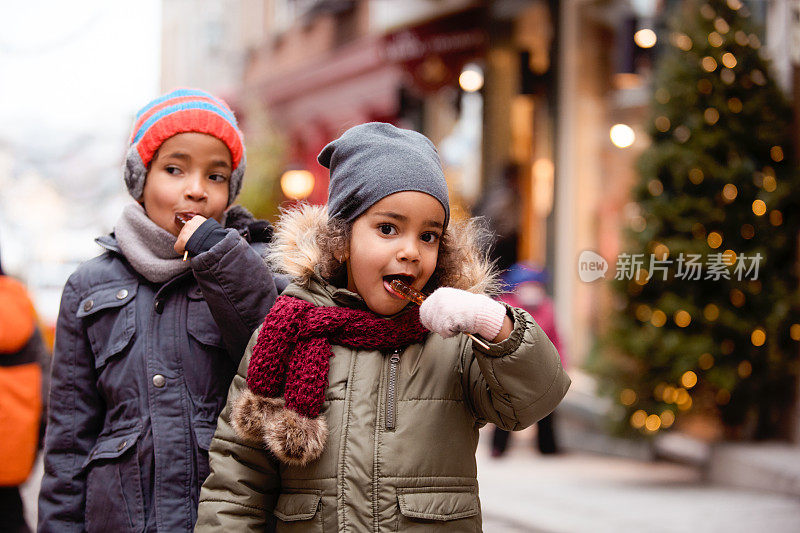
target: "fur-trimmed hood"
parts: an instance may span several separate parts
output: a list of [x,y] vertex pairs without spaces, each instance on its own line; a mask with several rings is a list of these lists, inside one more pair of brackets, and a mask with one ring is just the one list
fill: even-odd
[[[318,236],[328,223],[328,213],[326,207],[303,203],[281,211],[280,219],[275,227],[271,246],[267,256],[267,260],[273,271],[284,273],[291,277],[294,283],[307,288],[311,280],[319,276],[317,268],[323,259],[323,252],[318,242]],[[495,294],[499,292],[498,276],[485,250],[484,244],[488,239],[488,231],[483,227],[479,218],[460,221],[451,221],[446,231],[446,237],[451,247],[462,252],[463,260],[458,262],[458,270],[453,287],[475,293]]]

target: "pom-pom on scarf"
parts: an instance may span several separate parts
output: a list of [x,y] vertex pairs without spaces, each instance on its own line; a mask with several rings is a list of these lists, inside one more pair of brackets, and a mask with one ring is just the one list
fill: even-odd
[[319,307],[298,298],[282,296],[277,299],[265,320],[252,351],[247,377],[248,389],[235,402],[232,415],[233,427],[241,437],[262,442],[277,458],[289,464],[304,465],[318,458],[323,451],[328,432],[324,417],[318,416],[323,405],[333,344],[361,350],[390,351],[423,342],[429,332],[420,324],[418,308],[413,306],[391,319],[383,318],[371,312],[340,307]]

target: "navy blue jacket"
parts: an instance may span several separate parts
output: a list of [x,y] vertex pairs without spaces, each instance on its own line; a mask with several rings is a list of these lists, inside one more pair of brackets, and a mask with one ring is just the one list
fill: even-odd
[[258,253],[232,228],[222,240],[190,260],[191,270],[162,284],[151,284],[130,266],[111,235],[97,240],[107,251],[80,266],[65,285],[57,325],[45,447],[45,471],[39,499],[39,532],[64,532],[191,531],[194,525],[200,487],[208,473],[208,449],[229,386],[251,334],[262,321],[276,297],[275,281]]

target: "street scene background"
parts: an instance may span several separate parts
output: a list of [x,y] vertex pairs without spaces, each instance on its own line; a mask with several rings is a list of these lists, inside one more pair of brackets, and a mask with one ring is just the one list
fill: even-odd
[[[40,328],[50,348],[63,284],[77,265],[101,252],[93,238],[110,232],[128,197],[121,172],[135,111],[152,98],[178,87],[201,87],[229,101],[246,135],[247,173],[240,202],[257,217],[276,221],[280,208],[299,201],[326,203],[328,171],[315,161],[320,149],[350,126],[381,120],[422,132],[437,145],[449,186],[454,217],[482,216],[495,237],[488,252],[507,276],[509,297],[553,325],[549,333],[573,382],[566,399],[546,422],[508,437],[483,427],[478,455],[480,493],[485,531],[796,531],[800,522],[800,464],[798,238],[800,230],[797,157],[800,140],[800,5],[790,0],[511,0],[488,2],[457,0],[150,0],[127,2],[34,0],[0,5],[0,255],[4,272],[24,282],[34,300]],[[35,502],[42,470],[40,460],[22,490],[29,523],[35,523]]]

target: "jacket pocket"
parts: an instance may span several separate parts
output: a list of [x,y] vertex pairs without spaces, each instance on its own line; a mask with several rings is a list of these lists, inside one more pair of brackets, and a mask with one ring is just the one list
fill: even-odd
[[140,532],[144,526],[144,504],[142,492],[140,466],[136,450],[136,444],[142,433],[140,426],[126,431],[100,437],[83,465],[83,469],[87,472],[85,517],[87,532]]
[[219,329],[205,300],[192,298],[201,298],[191,290],[187,304],[186,329],[188,336],[186,341],[188,345],[186,350],[182,350],[181,358],[184,375],[188,389],[193,401],[197,405],[212,405],[216,411],[213,417],[205,418],[216,422],[217,415],[224,406],[228,388],[235,372],[236,367],[226,348]]
[[276,525],[276,532],[309,531],[323,531],[323,525],[321,507],[321,491],[298,493],[283,493],[279,495],[274,511],[274,515],[278,519]]
[[206,302],[199,293],[199,291],[192,291],[189,296],[189,300],[187,312],[187,328],[188,332],[192,337],[203,345],[212,346],[219,348],[224,348],[224,343],[219,329]]
[[128,283],[100,289],[90,294],[80,302],[77,313],[77,318],[85,320],[87,333],[95,359],[95,365],[98,370],[104,366],[111,357],[122,352],[128,345],[133,337],[135,330],[135,305],[128,305],[133,301],[137,291],[138,285],[134,283]]
[[480,531],[480,521],[479,517],[480,509],[476,487],[429,487],[397,488],[397,498],[400,511],[396,531],[435,531],[441,528],[448,531],[473,532]]

